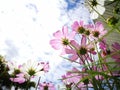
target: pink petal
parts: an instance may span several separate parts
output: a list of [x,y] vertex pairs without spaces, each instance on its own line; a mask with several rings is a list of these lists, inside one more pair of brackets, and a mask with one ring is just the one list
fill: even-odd
[[62,46],[61,41],[57,39],[52,39],[54,40],[50,40],[50,44],[54,49],[58,50],[62,48]]
[[15,76],[19,77],[24,77],[24,74],[22,73],[20,73]]
[[17,78],[10,78],[10,80],[14,82],[19,82],[17,83],[21,84],[25,82],[25,78],[19,77]]
[[49,71],[49,64],[48,61],[45,65],[44,63],[44,71],[47,72]]
[[82,46],[86,46],[86,36],[84,35],[82,35],[81,44]]
[[69,58],[73,61],[74,61],[78,59],[78,55],[73,55]]
[[117,59],[119,59],[120,58],[120,54],[116,54],[112,56],[112,58]]
[[107,32],[107,30],[102,31],[101,32],[100,31],[101,35],[105,35]]
[[112,44],[113,49],[120,50],[120,44],[116,42]]
[[65,48],[62,48],[60,56],[61,55],[65,55],[66,53]]
[[25,82],[25,78],[15,78],[14,81],[19,83],[20,84],[24,83]]
[[61,31],[59,30],[57,31],[54,33],[53,32],[53,36],[57,38],[58,39],[62,39],[60,38],[64,36],[63,35]]
[[68,29],[65,25],[62,29],[63,35],[65,37],[67,37],[68,33]]
[[76,32],[72,31],[69,35],[69,37],[68,35],[69,40],[73,40],[75,36]]
[[79,26],[84,26],[84,21],[80,21],[79,24]]
[[120,60],[120,58],[115,60],[117,61],[115,62],[119,62],[118,64],[120,64]]
[[72,49],[65,48],[66,55],[67,54],[76,54],[76,51]]
[[72,28],[75,32],[79,26],[79,23],[76,21],[75,21],[72,26]]
[[75,48],[79,49],[79,45],[75,40],[71,40],[71,42],[70,42],[72,46],[77,47]]
[[95,23],[96,29],[96,30],[103,31],[104,29],[103,24],[101,22],[97,22]]

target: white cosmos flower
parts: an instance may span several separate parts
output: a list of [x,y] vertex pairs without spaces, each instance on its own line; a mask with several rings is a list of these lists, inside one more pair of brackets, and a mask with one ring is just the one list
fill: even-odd
[[15,61],[10,62],[12,61],[8,61],[7,64],[9,69],[8,73],[11,74],[16,73],[16,74],[21,72],[21,67],[23,66],[19,64]]
[[39,64],[40,63],[34,60],[28,60],[27,62],[22,65],[22,72],[25,73],[26,78],[30,78],[36,76],[40,76],[44,74],[43,67],[43,65]]
[[[85,5],[89,10],[90,11],[90,17],[91,17],[91,19],[97,19],[99,17],[99,14],[102,15],[104,14],[105,11],[104,2],[105,2],[105,0],[87,0],[85,1]],[[98,14],[98,13],[100,13]]]

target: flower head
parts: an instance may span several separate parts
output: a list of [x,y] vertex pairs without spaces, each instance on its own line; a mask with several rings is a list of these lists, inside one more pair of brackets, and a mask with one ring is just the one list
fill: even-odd
[[71,45],[74,47],[70,49],[66,49],[66,54],[71,54],[70,60],[71,59],[73,61],[77,60],[78,58],[82,59],[80,61],[80,63],[84,63],[87,58],[88,60],[92,61],[90,58],[88,53],[92,53],[91,50],[93,47],[92,48],[91,44],[87,44],[87,41],[86,36],[82,35],[81,43],[79,45],[76,41],[72,40],[74,41],[71,41]]
[[107,33],[107,30],[105,30],[102,23],[100,22],[96,22],[95,25],[94,25],[90,28],[91,30],[91,36],[95,39],[101,38],[103,36]]
[[55,90],[55,87],[53,83],[49,82],[50,83],[44,82],[42,83],[40,83],[39,86],[39,90]]
[[10,78],[11,81],[16,82],[20,84],[24,83],[25,81],[24,74],[22,73],[18,73],[20,74],[16,74],[16,77]]
[[22,65],[20,65],[15,61],[11,61],[13,62],[9,61],[7,64],[9,69],[8,73],[11,74],[15,75],[21,73],[22,72],[21,67],[22,69]]
[[43,66],[41,67],[43,67],[41,71],[43,70],[44,72],[48,72],[49,70],[49,62],[45,63],[46,62],[40,62],[39,64]]
[[[99,15],[100,13],[100,15],[104,14],[105,10],[104,4],[105,0],[84,0],[86,1],[85,6],[86,4],[86,8],[87,6],[90,12],[90,15],[91,19],[97,19]],[[98,15],[98,13],[99,13],[99,14]]]
[[83,21],[77,22],[79,21],[75,21],[72,26],[73,31],[74,31],[79,34],[83,34],[85,32],[84,23]]
[[64,26],[62,29],[62,31],[59,30],[52,35],[56,38],[51,40],[50,39],[50,44],[53,48],[57,50],[62,49],[64,54],[64,48],[68,48],[68,44],[69,46],[71,39],[72,41],[75,35],[75,32],[68,33],[68,28]]
[[44,74],[44,65],[39,63],[39,62],[32,60],[28,60],[26,64],[25,62],[22,66],[24,67],[22,67],[22,71],[25,73],[26,77],[27,77],[30,78],[28,77],[38,76]]
[[101,50],[101,56],[103,57],[111,53],[111,52],[107,44],[105,39],[101,41],[100,40],[99,47]]

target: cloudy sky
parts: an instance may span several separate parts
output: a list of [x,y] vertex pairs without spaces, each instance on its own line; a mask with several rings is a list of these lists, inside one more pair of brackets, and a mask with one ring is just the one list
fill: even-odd
[[66,67],[70,67],[71,66],[67,63],[62,64],[64,61],[59,56],[59,52],[52,49],[50,45],[49,46],[49,42],[52,38],[53,31],[54,32],[58,30],[61,30],[63,25],[66,25],[70,26],[75,20],[83,20],[87,23],[88,19],[89,21],[89,16],[87,10],[82,3],[83,3],[83,0],[34,0],[0,0],[0,54],[6,57],[7,60],[14,60],[18,62],[18,63],[22,63],[30,59],[35,60],[49,61],[50,63],[51,70],[49,74],[54,75],[55,78],[49,77],[46,78],[49,80],[54,81],[62,74],[61,70],[66,70]]

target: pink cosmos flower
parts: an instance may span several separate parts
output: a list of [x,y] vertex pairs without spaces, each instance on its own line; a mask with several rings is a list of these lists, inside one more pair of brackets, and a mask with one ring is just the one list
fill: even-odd
[[[72,88],[75,86],[73,85],[77,85],[77,89],[78,88],[81,90],[88,90],[86,88],[86,84],[80,80],[87,76],[87,75],[84,74],[86,73],[79,73],[82,71],[77,70],[79,69],[73,68],[71,72],[67,72],[66,74],[62,76],[63,82],[66,86],[68,86]],[[92,84],[88,84],[89,88],[91,85]],[[80,83],[80,81],[81,81],[81,82]],[[89,83],[89,82],[88,81],[88,83]]]
[[95,25],[94,25],[90,28],[91,30],[91,34],[92,38],[96,39],[100,38],[106,34],[107,32],[107,30],[105,30],[102,23],[100,22],[96,22]]
[[120,65],[120,53],[117,53],[116,52],[119,50],[120,50],[120,44],[116,42],[112,44],[112,53],[115,53],[117,54],[112,55],[112,58],[115,59],[116,62],[119,62],[118,64]]
[[79,58],[80,58],[80,62],[81,64],[85,63],[85,60],[90,60],[92,63],[92,59],[90,58],[88,53],[92,53],[95,54],[95,51],[92,49],[94,48],[91,44],[87,44],[86,37],[87,36],[82,35],[81,43],[79,44],[75,41],[73,40],[72,39],[71,44],[74,48],[68,49],[67,47],[65,50],[66,54],[71,54],[70,59],[72,61],[74,61],[78,59]]
[[106,40],[104,40],[106,39],[102,40],[99,44],[100,49],[105,50],[106,52],[107,48]]
[[[80,81],[80,78],[81,76],[78,74],[80,71],[77,69],[76,68],[73,68],[71,72],[68,72],[65,75],[62,75],[62,78],[63,80],[62,80],[64,82],[64,84],[68,85],[68,84],[73,84],[73,83],[76,83]],[[76,72],[75,74],[74,72]],[[73,72],[73,73],[72,72]],[[78,72],[78,73],[77,73]]]
[[111,53],[111,52],[107,44],[105,39],[103,40],[99,43],[99,47],[101,50],[101,56],[103,57]]
[[24,74],[22,73],[18,73],[20,74],[17,74],[15,78],[10,78],[11,81],[16,82],[20,84],[24,83],[25,81]]
[[[120,66],[120,44],[116,42],[112,44],[112,49],[111,53],[113,54],[112,57],[115,61],[116,62],[116,66],[114,67],[119,68]],[[120,70],[114,70],[116,71],[112,71],[113,76],[120,76]]]
[[85,30],[84,26],[84,22],[83,21],[77,22],[79,21],[75,21],[72,26],[73,31],[74,31],[79,34],[83,34]]
[[43,70],[44,72],[48,72],[49,70],[49,62],[45,63],[46,62],[42,62],[39,64],[43,66],[41,67],[43,67],[41,71]]
[[55,90],[55,88],[54,84],[50,82],[51,83],[42,82],[44,83],[40,83],[39,86],[39,90]]
[[[106,71],[107,71],[107,69],[106,65],[102,64],[102,67],[101,68],[96,66],[93,66],[92,70],[97,72],[101,72],[102,74],[103,70]],[[94,77],[98,80],[103,80],[104,78],[104,76],[98,74],[99,75],[97,75]]]
[[62,29],[62,31],[58,30],[57,32],[53,33],[53,37],[54,35],[55,39],[50,40],[50,44],[53,48],[57,50],[62,49],[62,53],[64,53],[64,48],[68,48],[68,46],[71,40],[73,40],[74,36],[75,36],[75,32],[73,32],[73,31],[69,33],[68,30],[68,29],[65,25]]

